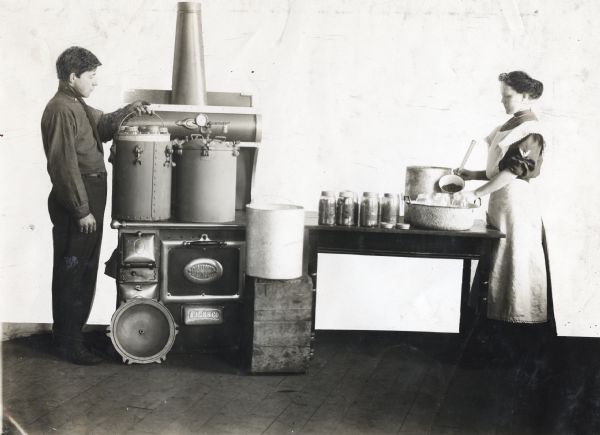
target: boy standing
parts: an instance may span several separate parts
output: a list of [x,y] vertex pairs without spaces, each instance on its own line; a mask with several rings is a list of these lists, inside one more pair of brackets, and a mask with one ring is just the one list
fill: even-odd
[[82,329],[88,318],[94,297],[102,235],[103,219],[106,204],[107,184],[102,143],[111,140],[120,122],[129,113],[135,110],[138,114],[152,113],[146,102],[138,101],[107,115],[87,105],[83,99],[88,97],[97,85],[95,69],[102,64],[92,52],[80,47],[70,47],[59,56],[56,63],[59,86],[57,93],[48,103],[44,111],[41,122],[42,137],[52,188],[48,200],[48,208],[53,227],[53,245],[54,251],[52,284],[53,324],[54,340],[62,356],[76,364],[97,364],[101,360],[84,346]]

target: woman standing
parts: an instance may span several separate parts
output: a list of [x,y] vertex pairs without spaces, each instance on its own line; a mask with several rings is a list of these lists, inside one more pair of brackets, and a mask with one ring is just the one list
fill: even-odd
[[541,215],[540,195],[535,192],[535,179],[540,173],[546,145],[542,128],[531,108],[532,102],[542,95],[544,85],[520,70],[499,75],[503,107],[512,118],[494,130],[485,138],[489,150],[486,171],[463,171],[459,174],[467,180],[488,180],[474,191],[461,194],[468,200],[490,194],[487,221],[507,235],[499,241],[493,251],[489,263],[487,318],[480,326],[463,357],[461,365],[473,368],[508,364],[513,367],[511,378],[517,394],[508,408],[525,407],[533,433],[553,433],[548,424],[552,421],[546,398],[551,397],[552,383],[547,381],[556,377],[553,339],[556,335],[552,304],[545,237]]
[[460,193],[468,200],[490,194],[487,221],[507,235],[499,242],[490,259],[490,269],[487,305],[487,318],[506,322],[524,324],[545,324],[554,330],[545,251],[543,245],[543,229],[539,194],[535,194],[532,180],[539,175],[543,159],[545,144],[542,128],[531,108],[532,102],[542,95],[544,85],[521,70],[499,75],[503,105],[507,114],[513,115],[508,121],[493,130],[485,139],[488,146],[488,157],[486,171],[475,171],[463,170],[458,174],[466,180],[487,180],[485,184],[474,190]]

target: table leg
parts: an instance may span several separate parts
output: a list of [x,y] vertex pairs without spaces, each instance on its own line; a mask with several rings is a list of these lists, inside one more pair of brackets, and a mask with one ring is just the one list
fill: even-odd
[[459,330],[459,334],[464,334],[468,328],[469,324],[473,319],[471,319],[471,313],[468,308],[470,289],[471,265],[471,259],[463,259],[463,269],[461,291],[460,311]]
[[312,281],[312,302],[311,325],[310,359],[312,359],[314,355],[314,344],[316,337],[315,323],[316,317],[316,293],[317,281],[318,261],[317,236],[313,233],[309,233],[306,238],[305,248],[307,248],[306,260],[307,266],[306,272]]

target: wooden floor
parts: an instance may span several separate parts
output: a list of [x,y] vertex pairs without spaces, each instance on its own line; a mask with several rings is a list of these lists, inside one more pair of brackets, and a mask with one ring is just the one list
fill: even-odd
[[[185,434],[189,433],[226,434],[525,434],[533,433],[582,434],[600,434],[600,356],[598,340],[588,339],[560,338],[542,355],[518,357],[508,361],[493,361],[477,350],[475,334],[467,340],[454,334],[318,332],[310,372],[304,375],[248,375],[239,369],[233,357],[216,353],[170,354],[163,364],[125,366],[111,359],[98,366],[83,367],[64,362],[54,355],[49,335],[41,335],[4,342],[2,348],[3,370],[4,433],[20,433],[16,425],[29,434]],[[93,338],[105,344],[103,335]]]

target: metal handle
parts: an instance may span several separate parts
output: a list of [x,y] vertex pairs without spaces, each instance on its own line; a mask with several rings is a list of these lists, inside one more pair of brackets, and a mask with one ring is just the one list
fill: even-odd
[[458,170],[459,173],[463,170],[466,163],[476,143],[476,140],[472,140],[466,153]]
[[156,266],[155,262],[139,262],[137,263],[127,263],[121,264],[121,268],[122,267],[126,269],[137,268],[148,268],[152,269]]
[[412,204],[410,196],[406,195],[404,197],[404,202],[410,204]]
[[[130,115],[136,115],[136,113],[137,112],[133,111],[129,113],[121,120],[121,121],[117,130],[117,132],[120,131],[121,128],[126,120],[132,116]],[[162,123],[162,127],[166,127],[165,121],[156,113],[154,112],[150,115],[147,116],[155,116],[160,119],[160,120]]]
[[216,246],[220,247],[228,245],[226,244],[228,243],[221,241],[214,241],[210,239],[209,238],[207,234],[202,234],[200,239],[199,240],[189,241],[185,241],[183,242],[183,246],[187,247],[200,246]]
[[194,241],[185,241],[183,242],[183,246],[187,247],[202,246],[213,246],[222,247],[227,245],[227,243],[222,241],[211,241],[213,240],[206,241],[200,240],[196,240]]

